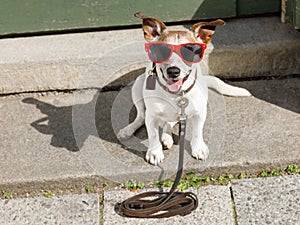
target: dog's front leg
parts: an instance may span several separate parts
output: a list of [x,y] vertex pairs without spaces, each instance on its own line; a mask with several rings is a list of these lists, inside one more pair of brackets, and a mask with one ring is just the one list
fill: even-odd
[[203,111],[200,115],[196,115],[191,118],[191,123],[193,127],[193,131],[191,141],[192,156],[196,158],[197,160],[201,159],[202,160],[206,160],[209,154],[209,150],[203,139],[203,130],[204,124],[206,117],[206,110],[204,111],[203,109]]
[[174,142],[173,139],[172,134],[172,130],[173,126],[177,123],[175,122],[165,122],[164,126],[163,127],[163,131],[161,139],[162,141],[162,145],[164,149],[171,149],[171,146],[172,148]]
[[152,164],[156,165],[164,160],[164,156],[161,143],[160,144],[159,131],[159,119],[147,113],[147,109],[146,112],[145,123],[147,130],[149,142],[149,146],[146,155],[146,160]]

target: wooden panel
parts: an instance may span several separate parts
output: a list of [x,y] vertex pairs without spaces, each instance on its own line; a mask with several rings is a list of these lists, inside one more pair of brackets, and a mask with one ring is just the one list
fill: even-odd
[[291,15],[292,13],[292,21],[294,25],[295,29],[300,29],[300,0],[291,0],[292,2]]
[[120,26],[136,24],[140,24],[139,20],[133,17],[134,12],[142,11],[148,15],[160,18],[164,21],[168,22],[203,19],[231,17],[235,16],[235,6],[236,0],[188,0],[184,1],[164,0],[98,0],[7,0],[1,0],[0,15],[0,35],[27,33],[81,29],[115,26]]
[[296,29],[300,29],[300,0],[295,0],[296,2],[295,13],[294,24]]
[[250,15],[262,14],[267,13],[278,13],[279,15],[281,8],[281,0],[237,0],[237,15],[241,16]]
[[285,13],[283,13],[283,21],[287,21],[293,23],[295,29],[300,29],[300,0],[287,0],[285,7],[286,6],[285,10],[286,9]]

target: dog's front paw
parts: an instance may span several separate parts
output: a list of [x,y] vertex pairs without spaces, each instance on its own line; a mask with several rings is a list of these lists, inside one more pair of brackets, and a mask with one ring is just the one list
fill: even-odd
[[193,143],[195,142],[191,141],[192,155],[192,156],[198,160],[204,160],[204,161],[208,158],[209,152],[209,150],[206,144],[203,142]]
[[163,152],[161,148],[157,148],[159,149],[152,150],[148,150],[146,154],[146,158],[147,162],[152,163],[150,164],[157,165],[159,163],[163,162],[164,156]]
[[131,137],[133,134],[135,130],[134,130],[130,128],[132,127],[128,126],[124,128],[119,131],[117,135],[117,138],[121,140],[125,140]]
[[166,133],[163,133],[162,136],[162,143],[163,149],[170,149],[172,147],[174,142],[172,136]]

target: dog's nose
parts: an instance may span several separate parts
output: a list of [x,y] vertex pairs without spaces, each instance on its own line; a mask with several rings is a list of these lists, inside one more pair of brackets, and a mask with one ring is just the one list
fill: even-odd
[[174,67],[170,67],[167,69],[167,73],[169,77],[170,78],[175,78],[179,76],[180,74],[180,68],[173,66]]

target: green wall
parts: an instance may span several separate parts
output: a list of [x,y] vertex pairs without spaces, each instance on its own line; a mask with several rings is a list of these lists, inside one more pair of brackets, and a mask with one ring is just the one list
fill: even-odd
[[97,28],[116,27],[140,24],[140,21],[133,16],[134,13],[141,11],[150,16],[157,17],[166,22],[176,22],[181,21],[231,17],[247,15],[253,15],[267,13],[280,13],[280,0],[184,0],[88,0],[1,0],[0,11],[0,36],[6,35],[32,33],[75,30]]

